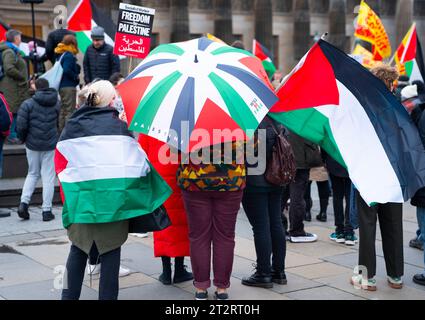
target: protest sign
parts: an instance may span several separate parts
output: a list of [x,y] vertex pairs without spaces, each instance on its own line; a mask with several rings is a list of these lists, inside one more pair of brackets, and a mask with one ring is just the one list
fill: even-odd
[[155,9],[147,8],[124,3],[121,3],[119,7],[119,14],[116,34],[115,39],[114,54],[143,59],[149,54],[151,38],[150,38],[152,30],[155,11]]

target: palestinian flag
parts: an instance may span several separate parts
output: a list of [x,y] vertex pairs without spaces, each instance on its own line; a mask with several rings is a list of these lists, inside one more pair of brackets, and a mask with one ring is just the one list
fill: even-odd
[[401,75],[405,75],[409,77],[410,82],[417,80],[424,82],[424,62],[421,48],[417,34],[416,24],[413,24],[403,40],[397,51],[395,55],[395,61]]
[[68,19],[68,29],[75,32],[76,34],[79,50],[84,54],[88,46],[92,44],[91,33],[92,28],[96,26],[100,26],[104,28],[105,32],[105,42],[113,46],[115,37],[116,27],[113,21],[100,10],[92,0],[80,0],[71,14]]
[[[22,40],[21,44],[19,48],[22,56],[28,56],[30,52],[29,51],[28,43],[33,40],[33,38],[25,35],[22,35]],[[0,19],[0,42],[5,41],[6,39],[6,33],[11,27]],[[36,38],[37,50],[40,56],[44,54],[45,52],[45,42],[42,40]]]
[[294,69],[277,94],[281,100],[271,110],[271,116],[299,135],[319,145],[330,155],[347,169],[351,179],[365,201],[370,204],[392,202],[403,203],[413,196],[417,190],[425,185],[425,151],[416,128],[405,109],[383,83],[357,62],[335,47],[321,39],[307,54]]
[[253,54],[262,61],[263,66],[267,73],[270,79],[271,79],[276,71],[276,67],[274,65],[272,61],[272,55],[268,49],[262,45],[256,40],[254,38],[253,43]]
[[150,164],[143,150],[127,129],[126,123],[118,120],[115,109],[109,108],[95,108],[83,107],[75,112],[67,123],[56,148],[55,157],[55,168],[60,182],[63,205],[63,224],[65,228],[74,223],[105,223],[123,220],[150,213],[160,206],[171,194],[171,189]]

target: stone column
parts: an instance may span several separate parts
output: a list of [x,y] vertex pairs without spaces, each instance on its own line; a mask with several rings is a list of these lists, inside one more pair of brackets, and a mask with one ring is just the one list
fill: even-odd
[[273,41],[272,25],[273,21],[272,6],[272,0],[255,0],[254,15],[255,13],[255,38],[262,44],[267,48],[272,51]]
[[329,21],[329,36],[327,40],[334,45],[340,49],[346,52],[348,43],[346,33],[346,14],[345,16],[346,9],[346,5],[345,0],[331,0],[330,4]]
[[232,19],[232,5],[231,0],[214,0],[214,10],[215,14],[214,19],[214,35],[221,39],[225,42],[230,45],[234,40],[233,36]]
[[171,34],[171,42],[179,42],[189,40],[190,36],[189,29],[189,19],[188,4],[188,0],[171,0],[170,5],[170,12],[172,29]]
[[310,33],[310,23],[309,0],[295,0],[294,9],[294,32],[293,37],[294,53],[294,57],[295,61],[299,60],[307,53],[310,48],[312,43]]
[[413,0],[399,0],[397,4],[396,17],[396,43],[393,48],[396,49],[399,45],[408,31],[411,26],[413,22]]

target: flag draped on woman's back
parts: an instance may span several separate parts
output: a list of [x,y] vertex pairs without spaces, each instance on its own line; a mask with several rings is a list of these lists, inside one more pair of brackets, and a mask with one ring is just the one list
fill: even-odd
[[417,130],[404,108],[382,82],[352,58],[327,42],[320,40],[307,54],[295,68],[288,79],[277,92],[281,100],[271,110],[271,116],[285,125],[292,131],[321,146],[335,159],[348,169],[350,177],[363,198],[368,203],[404,202],[411,198],[419,188],[425,186],[425,152]]
[[84,224],[113,222],[132,218],[152,212],[162,204],[171,195],[171,189],[150,164],[143,150],[129,132],[126,123],[119,120],[112,114],[116,111],[109,108],[95,108],[83,107],[75,112],[68,122],[57,145],[55,156],[55,167],[60,182],[63,201],[63,223],[65,228],[74,223],[84,223]]

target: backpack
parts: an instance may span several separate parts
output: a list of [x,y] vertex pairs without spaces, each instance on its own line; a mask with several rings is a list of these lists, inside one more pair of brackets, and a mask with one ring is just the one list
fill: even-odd
[[294,154],[292,148],[290,144],[284,136],[283,130],[278,131],[274,124],[271,123],[273,129],[277,136],[273,148],[271,157],[268,161],[265,174],[265,179],[270,183],[274,185],[280,186],[284,186],[289,184],[295,180],[296,170],[296,166]]
[[8,105],[5,98],[4,97],[2,93],[0,93],[0,104],[3,104],[8,114],[10,120],[10,124],[8,129],[0,132],[0,136],[6,137],[9,136],[10,132],[10,128],[13,121],[13,117],[12,113],[11,113]]

